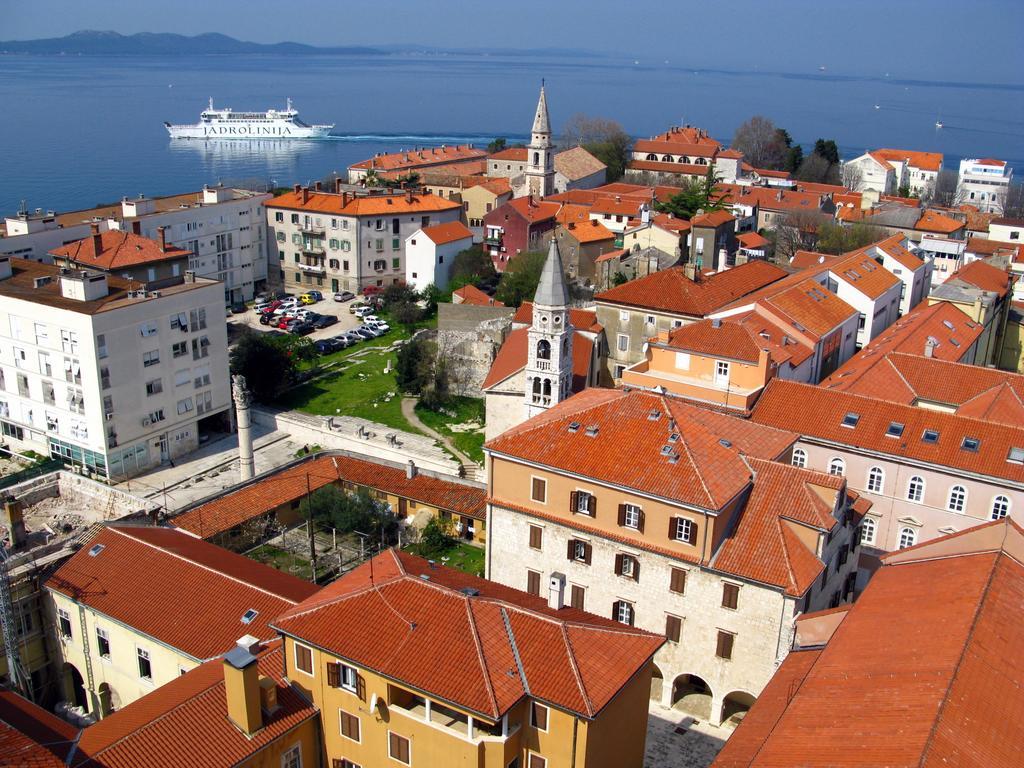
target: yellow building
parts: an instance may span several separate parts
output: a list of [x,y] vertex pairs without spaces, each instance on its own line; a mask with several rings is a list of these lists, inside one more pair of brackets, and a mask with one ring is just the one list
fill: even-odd
[[356,569],[273,622],[283,635],[287,677],[321,709],[327,764],[349,768],[391,765],[496,768],[582,768],[642,766],[653,656],[664,639],[584,613],[563,603],[565,585],[552,575],[548,600],[460,573],[391,549]]
[[316,586],[167,527],[105,527],[46,581],[47,609],[55,638],[55,658],[63,688],[63,699],[97,717],[103,717],[148,694],[231,647],[240,635],[251,635],[263,641],[275,636],[268,623],[278,614],[316,592]]

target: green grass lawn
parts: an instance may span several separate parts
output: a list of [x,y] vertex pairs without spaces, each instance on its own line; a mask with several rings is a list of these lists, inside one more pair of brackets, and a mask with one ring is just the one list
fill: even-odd
[[297,576],[309,580],[309,561],[286,550],[271,544],[264,544],[246,553],[248,557],[271,567]]
[[481,465],[485,459],[482,448],[484,441],[484,429],[470,432],[456,432],[451,430],[449,425],[475,421],[483,425],[485,416],[484,399],[461,397],[454,397],[445,406],[445,410],[453,412],[455,416],[431,410],[419,403],[416,408],[417,415],[429,427],[451,438],[457,448]]
[[[484,571],[484,555],[485,551],[482,547],[478,547],[461,542],[454,542],[452,546],[440,552],[432,551],[426,551],[421,544],[411,544],[405,549],[412,554],[418,555],[427,559],[432,559],[443,565],[455,568],[471,574],[483,577]],[[446,557],[447,561],[442,559]]]

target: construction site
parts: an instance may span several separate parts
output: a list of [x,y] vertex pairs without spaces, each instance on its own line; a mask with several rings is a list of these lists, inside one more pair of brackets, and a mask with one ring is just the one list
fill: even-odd
[[100,525],[115,520],[136,520],[141,523],[154,522],[159,508],[155,503],[110,487],[73,472],[58,470],[3,488],[0,492],[0,627],[4,654],[0,660],[0,679],[26,697],[50,709],[67,698],[63,670],[54,668],[51,643],[55,642],[52,617],[49,613],[42,587],[48,576],[94,535]]

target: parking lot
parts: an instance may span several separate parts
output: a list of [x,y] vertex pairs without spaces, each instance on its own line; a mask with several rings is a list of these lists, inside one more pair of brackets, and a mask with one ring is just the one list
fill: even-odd
[[[359,299],[343,303],[333,301],[331,295],[327,294],[324,299],[311,305],[306,305],[305,308],[320,315],[331,315],[338,318],[338,323],[321,329],[317,329],[304,337],[313,341],[329,338],[358,327],[362,322],[358,317],[349,311],[353,304],[359,301]],[[285,334],[284,330],[277,329],[275,325],[261,325],[259,321],[260,317],[251,307],[247,307],[244,313],[232,315],[227,319],[232,339],[237,337],[236,332],[245,326],[260,332],[268,332],[275,331],[279,334]]]

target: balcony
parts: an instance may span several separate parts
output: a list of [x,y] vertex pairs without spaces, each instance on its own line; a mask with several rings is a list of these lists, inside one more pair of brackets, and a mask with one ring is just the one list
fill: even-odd
[[324,275],[326,271],[325,267],[319,264],[311,264],[301,263],[297,265],[300,270],[307,273]]
[[301,250],[305,253],[321,255],[325,253],[325,248],[321,245],[315,244],[311,242],[304,242],[301,247]]
[[498,234],[489,234],[484,237],[483,242],[488,245],[496,246],[500,246],[502,242],[502,236],[499,232]]
[[550,360],[537,360],[536,365],[537,369],[543,371],[551,371],[551,364]]
[[494,724],[483,722],[447,707],[437,702],[425,700],[423,697],[410,695],[405,691],[397,692],[392,688],[392,699],[389,705],[390,709],[412,719],[429,724],[467,740],[474,741],[484,738],[505,740],[506,736],[503,731],[503,724],[500,720]]
[[299,231],[306,235],[316,237],[325,237],[325,227],[321,226],[317,226],[310,224],[299,224]]

